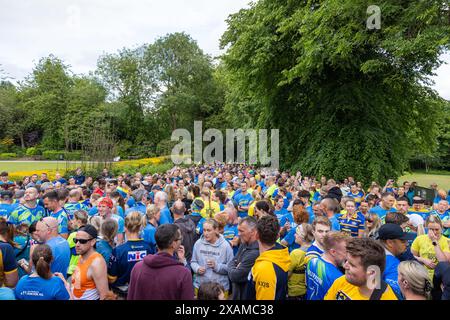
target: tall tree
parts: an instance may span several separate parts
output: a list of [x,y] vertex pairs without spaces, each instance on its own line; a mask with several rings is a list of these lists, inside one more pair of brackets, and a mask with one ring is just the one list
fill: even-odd
[[379,31],[366,29],[368,1],[358,0],[308,0],[302,1],[280,0],[261,0],[229,17],[228,28],[221,40],[222,48],[229,47],[223,58],[231,79],[232,89],[228,95],[228,111],[232,102],[238,111],[246,112],[251,126],[280,129],[280,142],[281,164],[294,169],[300,169],[309,174],[328,175],[338,178],[353,175],[366,182],[373,180],[382,181],[387,178],[398,176],[406,166],[414,146],[412,137],[423,146],[436,144],[436,118],[440,104],[435,102],[440,98],[428,87],[432,70],[440,65],[439,56],[449,48],[449,7],[442,1],[377,1],[381,9],[382,27]]

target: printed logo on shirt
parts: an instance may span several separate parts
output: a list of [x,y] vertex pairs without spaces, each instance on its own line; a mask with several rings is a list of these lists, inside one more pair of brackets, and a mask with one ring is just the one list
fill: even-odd
[[146,255],[147,255],[147,251],[143,250],[145,251],[129,251],[128,253],[127,260],[128,262],[139,261],[143,260]]
[[351,300],[351,298],[343,292],[342,291],[338,291],[336,295],[336,300]]

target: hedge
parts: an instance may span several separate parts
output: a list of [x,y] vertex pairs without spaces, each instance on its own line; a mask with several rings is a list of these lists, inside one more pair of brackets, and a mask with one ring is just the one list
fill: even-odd
[[0,153],[0,160],[4,160],[13,159],[17,158],[17,154],[15,153]]

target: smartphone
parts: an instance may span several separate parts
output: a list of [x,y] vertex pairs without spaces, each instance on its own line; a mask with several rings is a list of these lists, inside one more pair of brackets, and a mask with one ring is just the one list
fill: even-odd
[[22,265],[26,267],[27,268],[29,268],[29,262],[25,259],[23,258],[18,261],[18,262],[21,267]]

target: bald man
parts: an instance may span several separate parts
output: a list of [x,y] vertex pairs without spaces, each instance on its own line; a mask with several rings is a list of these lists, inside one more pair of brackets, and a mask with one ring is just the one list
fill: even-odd
[[188,263],[190,263],[193,247],[195,243],[199,238],[196,232],[196,226],[192,219],[185,217],[186,208],[185,204],[181,200],[177,200],[173,205],[171,209],[174,218],[174,222],[180,229],[182,237],[182,245],[185,251],[185,257]]
[[37,189],[32,187],[26,189],[24,195],[23,200],[23,204],[19,205],[16,209],[12,211],[8,219],[9,222],[17,226],[23,223],[30,225],[35,221],[39,220],[44,216],[45,212],[44,207],[37,205],[37,199],[39,195]]
[[[51,269],[52,273],[59,272],[67,279],[67,270],[69,266],[70,260],[70,248],[69,244],[65,238],[61,237],[58,233],[58,228],[59,224],[57,219],[52,217],[46,217],[41,220],[37,223],[36,228],[37,236],[40,242],[49,245],[52,251],[53,257],[53,261],[51,265]],[[33,247],[31,247],[30,252],[30,266],[32,265],[31,258],[33,251]]]

